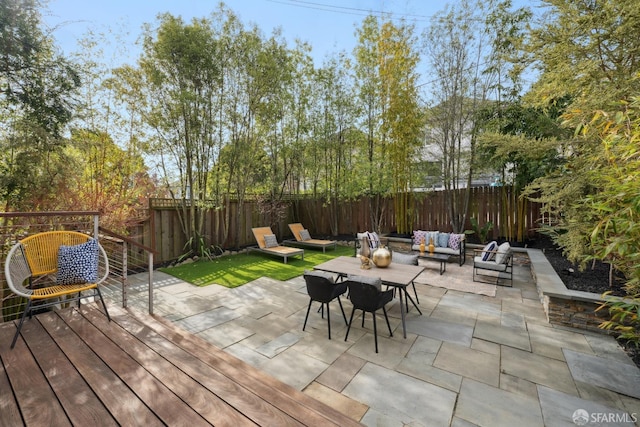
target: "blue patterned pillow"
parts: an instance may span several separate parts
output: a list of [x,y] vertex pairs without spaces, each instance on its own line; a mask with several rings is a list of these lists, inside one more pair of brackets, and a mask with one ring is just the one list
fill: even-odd
[[71,246],[61,245],[58,251],[58,269],[56,279],[57,285],[63,285],[83,283],[95,283],[98,279],[98,264],[99,252],[97,240],[92,238],[85,243]]
[[438,239],[436,245],[437,247],[441,247],[445,248],[448,247],[450,233],[439,233],[438,235]]

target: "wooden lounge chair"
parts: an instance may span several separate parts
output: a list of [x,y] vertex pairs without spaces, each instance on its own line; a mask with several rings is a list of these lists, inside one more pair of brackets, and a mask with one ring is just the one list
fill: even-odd
[[295,239],[296,240],[286,240],[282,243],[293,246],[299,246],[313,248],[322,248],[324,254],[327,247],[333,246],[334,251],[338,242],[330,240],[314,239],[309,236],[304,236],[300,234],[305,230],[301,223],[291,223],[289,227]]
[[270,227],[260,227],[256,228],[251,228],[255,239],[258,244],[258,247],[250,247],[249,251],[253,250],[277,256],[283,257],[285,265],[287,262],[287,258],[291,256],[301,255],[304,260],[304,250],[280,245],[277,241]]

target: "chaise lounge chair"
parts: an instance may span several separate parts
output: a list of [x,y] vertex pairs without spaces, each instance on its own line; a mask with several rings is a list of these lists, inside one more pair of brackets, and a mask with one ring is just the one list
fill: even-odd
[[301,223],[294,223],[289,225],[289,227],[295,239],[296,240],[286,240],[282,243],[292,246],[299,246],[313,248],[322,248],[324,254],[327,247],[333,246],[334,251],[338,242],[330,240],[314,239],[309,235],[308,230],[304,229]]
[[272,255],[283,257],[285,265],[287,262],[287,258],[291,256],[301,255],[304,260],[304,250],[280,245],[277,240],[270,227],[259,227],[257,228],[252,228],[255,240],[258,244],[258,247],[250,247],[249,251],[253,250]]

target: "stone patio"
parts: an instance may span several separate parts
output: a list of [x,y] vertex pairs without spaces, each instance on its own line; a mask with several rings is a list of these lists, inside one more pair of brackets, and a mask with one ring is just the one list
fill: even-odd
[[[379,353],[375,354],[371,315],[366,316],[365,327],[361,328],[361,317],[355,318],[348,342],[344,341],[346,326],[336,303],[331,304],[332,340],[328,340],[326,320],[312,307],[306,331],[301,331],[308,302],[304,280],[300,277],[284,282],[263,278],[235,289],[213,286],[199,288],[160,272],[154,272],[155,290],[154,311],[239,358],[330,405],[368,426],[570,426],[579,425],[579,410],[586,410],[588,425],[624,426],[639,425],[635,418],[640,417],[640,371],[611,337],[593,332],[551,326],[547,321],[528,266],[524,263],[515,267],[513,288],[498,287],[495,298],[417,284],[422,316],[414,309],[407,314],[407,338],[403,339],[398,300],[391,302],[389,313],[394,336],[390,338],[381,316],[379,323]],[[136,307],[146,302],[146,275],[132,278],[130,304]],[[445,274],[455,276],[459,270],[457,263],[450,263]],[[349,299],[341,298],[348,318],[351,311]]]

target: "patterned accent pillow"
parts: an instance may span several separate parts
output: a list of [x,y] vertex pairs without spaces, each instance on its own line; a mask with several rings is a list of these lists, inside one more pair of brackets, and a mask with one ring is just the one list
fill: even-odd
[[265,245],[266,248],[276,247],[279,246],[276,236],[272,234],[268,235],[264,235]]
[[305,241],[306,240],[310,240],[311,238],[309,231],[306,229],[304,229],[299,232],[299,233],[301,240]]
[[426,243],[427,247],[430,243],[431,239],[433,239],[433,242],[434,246],[437,246],[439,232],[437,231],[428,231],[426,237],[425,245]]
[[448,247],[449,240],[450,236],[450,233],[439,233],[437,243],[435,243],[436,246],[445,248]]
[[413,243],[414,245],[418,245],[422,243],[425,238],[424,243],[428,245],[428,241],[426,239],[426,231],[418,230],[414,230],[413,233]]
[[460,244],[462,240],[462,238],[460,234],[451,233],[449,237],[448,247],[452,249],[456,250],[460,249]]
[[497,246],[497,241],[493,241],[489,243],[483,248],[482,257],[482,261],[490,261],[495,255],[494,250],[495,250]]
[[379,247],[380,245],[380,241],[377,233],[375,232],[370,232],[372,233],[367,232],[369,238],[370,246],[371,249],[375,249]]
[[95,283],[98,279],[98,266],[99,252],[97,240],[92,238],[85,243],[71,246],[61,245],[58,251],[58,269],[55,282],[59,285],[64,285],[84,283]]

